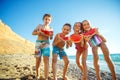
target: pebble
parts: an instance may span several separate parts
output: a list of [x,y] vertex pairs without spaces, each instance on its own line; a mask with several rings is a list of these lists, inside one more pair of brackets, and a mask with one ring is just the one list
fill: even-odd
[[[26,55],[22,54],[21,55],[19,54],[20,55],[14,54],[10,55],[0,55],[0,80],[4,79],[13,80],[36,80],[35,75],[35,59],[33,55],[28,55],[24,54]],[[67,73],[66,75],[68,76],[69,80],[81,80],[82,73],[81,72],[77,66],[76,64],[72,64],[70,63],[68,67]],[[58,80],[62,80],[62,76],[64,64],[63,61],[58,61],[57,64],[57,74]],[[96,79],[95,70],[91,68],[88,68],[88,75],[87,80],[94,80]],[[102,78],[102,80],[111,80],[111,73],[103,71],[101,71],[100,74]],[[44,75],[43,76],[44,72],[44,67],[43,67],[44,65],[42,61],[39,69],[39,72],[41,73],[39,73],[41,77],[41,80],[43,79]],[[52,69],[50,64],[49,75],[49,80],[52,80],[53,78],[53,74]],[[117,80],[120,80],[120,76],[118,73],[117,78]]]

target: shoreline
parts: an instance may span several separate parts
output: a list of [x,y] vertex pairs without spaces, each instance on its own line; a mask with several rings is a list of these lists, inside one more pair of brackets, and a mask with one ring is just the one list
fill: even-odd
[[[120,54],[110,54],[110,57],[114,65],[114,66],[116,73],[116,74],[120,74],[120,67],[119,69],[120,65]],[[99,54],[99,59],[98,63],[101,71],[103,71],[110,72],[109,67],[107,65],[106,61],[104,60],[104,56],[101,54]],[[93,61],[94,63],[93,59],[93,55],[88,55],[87,58],[86,62],[88,67],[94,68],[94,66]],[[75,63],[75,56],[71,55],[73,56],[68,56],[69,60],[73,63]]]
[[[28,54],[0,54],[0,80],[26,80],[29,79],[27,80],[31,79],[34,80],[35,78],[35,60],[34,55]],[[70,79],[67,80],[81,80],[82,73],[81,72],[77,66],[77,65],[70,62],[70,64],[69,64],[66,76]],[[64,65],[62,60],[58,60],[57,65],[57,74],[58,80],[62,80],[62,75],[63,65]],[[95,70],[92,68],[88,67],[88,80],[94,80],[96,79]],[[106,80],[111,80],[111,73],[104,71],[100,71],[101,77],[101,79],[105,80],[108,79]],[[43,77],[44,77],[43,73],[44,75],[44,69],[43,71],[44,67],[43,63],[42,61],[40,67],[39,72],[40,72],[39,74],[41,75],[41,79],[39,80],[44,80]],[[50,61],[49,76],[49,80],[52,80],[53,78],[51,63],[51,59],[50,57]],[[120,74],[116,74],[117,80],[120,80]]]

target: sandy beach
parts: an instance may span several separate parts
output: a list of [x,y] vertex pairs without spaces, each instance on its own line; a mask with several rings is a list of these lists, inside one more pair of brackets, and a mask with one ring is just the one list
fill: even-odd
[[[35,60],[34,55],[30,54],[0,54],[0,80],[36,80],[35,75]],[[81,72],[76,65],[77,64],[74,64],[70,63],[68,67],[67,74],[67,78],[68,76],[69,80],[81,80],[82,74]],[[57,74],[58,80],[62,80],[62,72],[63,66],[63,64],[64,66],[63,61],[58,61],[57,66]],[[95,70],[91,68],[88,68],[88,75],[87,79],[90,80],[96,80]],[[108,72],[102,71],[100,72],[102,80],[111,80],[111,74]],[[44,70],[43,66],[44,68],[43,61],[40,66],[39,73],[40,71],[39,75],[40,73],[40,80],[44,80]],[[50,59],[50,63],[49,76],[49,80],[53,80],[53,77],[51,65],[51,57]],[[117,80],[120,80],[120,76],[118,73],[117,76]]]

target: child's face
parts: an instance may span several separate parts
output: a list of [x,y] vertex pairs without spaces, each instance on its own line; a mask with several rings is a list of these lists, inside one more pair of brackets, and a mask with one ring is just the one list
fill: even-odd
[[79,23],[75,23],[74,26],[74,28],[73,28],[75,32],[79,32],[81,27],[81,24]]
[[84,30],[86,31],[90,30],[90,25],[88,21],[83,21],[82,25]]
[[62,33],[66,35],[69,34],[70,30],[70,27],[66,25],[64,27],[63,25],[62,32]]
[[44,21],[44,25],[49,25],[51,22],[51,17],[46,16],[43,20]]

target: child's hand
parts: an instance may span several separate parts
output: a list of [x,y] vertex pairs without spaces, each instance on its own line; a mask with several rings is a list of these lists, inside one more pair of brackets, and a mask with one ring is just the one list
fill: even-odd
[[88,42],[92,36],[90,35],[86,36],[84,36],[85,41]]
[[42,33],[39,31],[37,31],[38,36],[40,34]]
[[57,43],[63,42],[62,41],[59,37],[57,40]]
[[67,40],[66,43],[66,48],[72,47],[72,41],[71,40]]
[[99,32],[97,27],[96,29],[96,34],[101,38],[103,42],[106,42],[106,40]]
[[49,32],[51,33],[49,35],[51,40],[53,37],[53,32]]
[[96,28],[96,34],[99,34],[98,28]]
[[52,36],[53,36],[53,32],[50,32],[49,35]]

